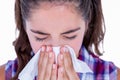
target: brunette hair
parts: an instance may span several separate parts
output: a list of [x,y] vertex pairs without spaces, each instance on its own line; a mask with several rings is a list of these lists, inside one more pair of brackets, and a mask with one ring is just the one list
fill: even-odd
[[17,79],[20,72],[25,66],[31,58],[31,53],[32,49],[30,45],[28,37],[25,30],[25,20],[29,18],[30,14],[30,10],[33,9],[37,9],[35,8],[43,2],[41,1],[46,1],[51,3],[56,1],[57,3],[62,2],[64,5],[64,2],[70,2],[79,3],[78,7],[77,7],[80,12],[82,12],[82,15],[85,20],[87,24],[88,29],[87,30],[83,40],[83,44],[89,52],[93,52],[92,46],[94,46],[94,50],[98,55],[102,55],[102,54],[99,49],[100,42],[103,42],[105,32],[104,29],[105,31],[104,20],[102,10],[101,0],[16,0],[15,3],[15,16],[16,26],[19,31],[19,33],[18,38],[14,41],[13,45],[14,43],[15,50],[17,55],[18,65],[17,73],[16,74],[12,80],[16,80]]

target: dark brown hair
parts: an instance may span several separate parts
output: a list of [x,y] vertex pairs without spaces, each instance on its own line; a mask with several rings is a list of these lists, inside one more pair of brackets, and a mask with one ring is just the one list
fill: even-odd
[[33,9],[37,9],[35,8],[43,2],[41,1],[46,1],[51,3],[56,1],[57,2],[62,2],[64,5],[64,2],[75,2],[79,3],[78,7],[77,7],[80,12],[81,12],[83,17],[87,24],[87,26],[88,28],[84,37],[83,44],[89,52],[93,52],[92,46],[96,47],[94,49],[94,50],[98,55],[102,55],[102,54],[99,49],[100,42],[102,42],[104,37],[105,32],[102,30],[105,30],[104,24],[104,20],[102,11],[101,0],[16,0],[15,3],[15,16],[16,26],[19,31],[19,35],[17,39],[14,42],[15,49],[17,56],[18,63],[18,67],[17,72],[15,76],[12,80],[16,80],[20,72],[28,62],[31,58],[30,52],[31,54],[32,49],[29,42],[28,37],[25,30],[25,20],[29,18],[30,16],[30,10]]

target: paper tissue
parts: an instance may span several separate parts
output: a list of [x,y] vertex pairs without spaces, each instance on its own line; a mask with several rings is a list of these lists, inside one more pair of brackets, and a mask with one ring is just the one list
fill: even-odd
[[[25,67],[21,72],[18,77],[18,79],[23,80],[34,80],[35,76],[37,76],[38,72],[38,62],[41,49],[40,49],[28,63]],[[69,50],[72,60],[73,64],[73,66],[76,72],[84,73],[91,72],[92,72],[90,68],[88,67],[86,63],[77,59],[74,51],[70,46],[66,45],[66,46]],[[55,52],[55,59],[57,63],[57,55],[58,55],[60,51],[60,47],[53,47],[53,51]]]

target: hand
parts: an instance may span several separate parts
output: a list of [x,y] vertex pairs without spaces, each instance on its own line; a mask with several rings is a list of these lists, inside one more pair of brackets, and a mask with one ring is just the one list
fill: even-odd
[[80,80],[78,76],[73,67],[72,60],[68,49],[66,48],[68,47],[62,47],[61,50],[61,52],[58,56],[58,68],[59,66],[58,71],[58,80]]
[[57,66],[55,63],[54,65],[55,55],[53,51],[51,46],[42,46],[42,48],[39,60],[38,67],[38,79],[36,80],[56,80],[57,78]]
[[[52,49],[52,47],[48,46],[42,46],[42,48],[39,61],[38,66],[38,80],[80,80],[79,78],[74,70],[70,54],[67,48],[61,48],[61,51],[59,55],[58,56],[58,64],[59,65],[54,64],[55,60],[55,54]],[[58,66],[58,69],[57,67]]]

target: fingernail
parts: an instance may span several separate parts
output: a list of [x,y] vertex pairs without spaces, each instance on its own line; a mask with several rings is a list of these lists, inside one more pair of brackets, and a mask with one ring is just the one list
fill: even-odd
[[53,64],[53,69],[56,69],[56,64]]
[[63,60],[63,54],[60,55],[61,60]]
[[45,49],[45,48],[46,47],[42,46],[42,50],[44,53]]
[[50,46],[47,46],[47,52],[50,51]]
[[67,47],[64,47],[63,51],[66,52],[68,52],[69,51]]
[[52,56],[52,52],[49,53],[49,58],[53,57]]
[[63,68],[62,66],[60,69],[61,74],[62,73],[64,69]]

